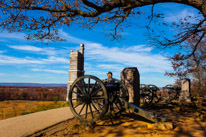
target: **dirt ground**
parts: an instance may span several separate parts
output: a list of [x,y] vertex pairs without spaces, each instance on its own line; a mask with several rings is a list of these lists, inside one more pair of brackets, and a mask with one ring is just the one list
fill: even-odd
[[159,124],[151,123],[144,119],[139,116],[126,112],[122,113],[120,116],[112,118],[112,122],[107,116],[101,120],[97,121],[96,125],[92,126],[83,126],[77,119],[73,119],[53,126],[47,129],[32,135],[32,137],[61,137],[65,136],[72,137],[206,137],[206,124],[205,120],[201,118],[201,112],[195,106],[191,105],[187,105],[181,106],[177,104],[175,105],[162,104],[157,106],[152,106],[148,108],[147,107],[148,111],[156,113],[161,115],[167,118],[172,120],[173,125],[174,129],[168,129],[168,127],[163,124]]

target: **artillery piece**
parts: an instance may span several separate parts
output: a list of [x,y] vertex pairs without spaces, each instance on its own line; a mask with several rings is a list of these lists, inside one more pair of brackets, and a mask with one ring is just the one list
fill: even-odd
[[68,97],[70,108],[75,117],[79,119],[80,121],[85,122],[94,122],[98,120],[103,117],[106,113],[111,112],[115,112],[113,113],[117,114],[127,109],[128,110],[153,122],[163,122],[167,120],[165,118],[156,116],[138,107],[133,104],[128,102],[129,98],[129,95],[126,87],[120,80],[114,79],[113,82],[103,82],[98,78],[94,76],[90,75],[85,75],[76,79],[71,86],[69,91],[69,95]]
[[144,84],[140,84],[140,100],[143,105],[143,106],[147,106],[152,104],[153,103],[157,103],[160,101],[160,97],[157,95],[157,91],[160,89],[156,86],[151,84],[148,85]]
[[181,89],[180,87],[169,84],[163,87],[163,91],[168,93],[168,97],[166,98],[167,102],[172,102],[173,100],[177,100],[179,98],[179,94]]

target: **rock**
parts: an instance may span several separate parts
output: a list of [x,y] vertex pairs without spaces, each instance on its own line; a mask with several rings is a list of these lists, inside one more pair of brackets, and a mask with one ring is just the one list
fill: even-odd
[[144,125],[141,125],[137,127],[137,130],[147,129],[154,130],[173,130],[174,128],[174,126],[172,122],[161,122],[157,123],[153,123],[155,124],[148,123]]
[[73,130],[77,130],[75,131],[79,130],[80,126],[79,124],[75,124],[71,126],[72,131]]
[[86,122],[82,122],[81,125],[82,130],[85,131],[93,132],[96,125],[97,124],[93,122],[93,123]]
[[154,125],[154,129],[163,130],[173,130],[174,128],[174,127],[173,123],[169,122],[158,122],[160,123],[155,123]]
[[142,125],[141,125],[137,127],[138,130],[147,129],[148,127],[148,125],[146,124]]

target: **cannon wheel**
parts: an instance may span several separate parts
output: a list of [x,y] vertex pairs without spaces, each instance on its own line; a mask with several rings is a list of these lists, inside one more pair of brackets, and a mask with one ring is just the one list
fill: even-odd
[[176,91],[174,86],[170,84],[166,85],[164,88],[166,91],[167,89],[168,95],[167,100],[165,100],[169,103],[173,102],[172,101],[177,99],[179,95],[178,96],[178,91]]
[[75,117],[77,117],[80,121],[85,122],[94,122],[101,118],[107,111],[108,107],[108,97],[106,89],[102,81],[96,77],[94,76],[89,75],[85,75],[76,79],[71,86],[70,89],[68,98],[69,102],[70,108]]
[[120,98],[128,102],[129,98],[129,94],[127,89],[123,82],[122,82],[119,80],[114,78],[112,79],[116,82],[114,83],[120,83],[120,90],[118,91],[113,91],[112,93],[108,93],[109,95],[109,105],[108,112],[109,112],[113,111],[116,116],[118,114],[125,110],[124,108],[124,104],[122,104],[122,101],[121,103]]
[[152,102],[150,103],[156,104],[157,103],[161,100],[161,96],[156,94],[158,93],[156,92],[160,89],[155,85],[149,84],[150,85],[146,85],[150,88],[152,95]]
[[147,106],[152,104],[153,103],[158,103],[160,101],[160,97],[159,96],[158,97],[156,93],[158,89],[158,87],[154,85],[150,84],[149,85],[141,84],[142,88],[143,86],[141,93],[141,103],[143,103],[143,106]]
[[145,94],[146,86],[146,84],[140,84],[140,103],[144,104],[143,105],[147,102],[146,99],[147,98],[146,95],[148,94]]

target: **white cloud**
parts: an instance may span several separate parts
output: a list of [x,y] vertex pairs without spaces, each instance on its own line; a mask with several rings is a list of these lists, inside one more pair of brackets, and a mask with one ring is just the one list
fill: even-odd
[[67,33],[65,32],[61,29],[59,31],[60,38],[61,37],[65,39],[69,42],[78,44],[85,43],[91,43],[88,41],[84,40],[71,36]]
[[[92,69],[94,70],[89,69],[91,70],[86,71],[85,74],[88,75],[92,75],[97,76],[98,73],[98,76],[102,75],[100,76],[106,76],[106,72],[104,72],[100,70],[99,71],[97,70]],[[99,78],[100,78],[101,77],[99,77]]]
[[132,46],[125,49],[126,51],[133,52],[149,52],[153,50],[153,48],[152,47],[148,47],[145,45],[135,45],[137,46]]
[[59,67],[63,68],[69,69],[69,64],[71,62],[67,62],[69,63],[67,64],[65,66],[61,66]]
[[9,56],[4,55],[0,55],[0,64],[44,64],[46,63],[42,61],[37,59],[27,58],[20,58]]
[[32,51],[41,51],[44,49],[41,48],[29,45],[14,45],[16,46],[12,45],[7,45],[8,47],[19,50]]
[[8,64],[12,65],[17,64],[44,64],[59,63],[68,63],[69,61],[69,60],[65,58],[51,57],[45,59],[37,58],[29,58],[31,57],[20,58],[9,56],[4,55],[0,55],[0,64]]
[[48,72],[60,74],[68,74],[68,72],[66,71],[61,70],[57,70],[43,69],[37,69],[35,68],[30,70],[35,71],[44,72]]
[[[137,67],[141,73],[148,72],[158,72],[163,73],[168,70],[171,70],[170,63],[166,58],[159,54],[153,54],[152,51],[153,48],[149,47],[146,45],[137,45],[124,48],[112,47],[108,47],[101,45],[103,44],[88,41],[80,39],[70,36],[66,33],[61,30],[58,32],[60,32],[62,36],[66,36],[63,38],[68,38],[67,41],[73,43],[84,43],[85,45],[85,60],[89,60],[100,64],[102,64],[96,67],[107,69],[111,68],[121,70],[122,68],[120,67]],[[108,65],[111,64],[113,65]]]
[[8,40],[12,39],[25,40],[26,40],[25,36],[27,36],[23,33],[13,33],[3,32],[5,33],[0,33],[0,38],[6,39],[10,39]]
[[27,75],[23,74],[25,75],[18,75],[18,77],[27,78],[35,77],[33,75],[31,76],[32,75]]
[[53,55],[57,55],[61,54],[61,55],[67,51],[61,50],[56,50],[55,48],[51,47],[42,48],[30,45],[7,45],[8,47],[18,50],[20,50],[32,52],[36,54],[51,55],[49,56]]
[[96,66],[103,69],[107,69],[108,70],[112,68],[113,70],[117,71],[121,71],[123,67],[122,65],[116,64],[100,64]]
[[15,64],[27,65],[27,64],[31,66],[31,65],[48,64],[69,64],[69,58],[68,50],[62,49],[56,49],[52,47],[40,47],[29,45],[13,45],[9,44],[11,45],[6,45],[9,47],[16,50],[24,51],[28,53],[32,53],[37,54],[46,55],[49,57],[38,57],[40,56],[32,57],[17,57],[10,55],[4,55],[3,53],[7,52],[5,51],[1,51],[0,49],[0,65],[6,65],[4,64],[11,65],[17,65]]
[[3,51],[0,50],[0,54],[3,53],[7,52],[5,50]]
[[[104,69],[108,69],[112,68],[117,71],[122,70],[123,67],[137,67],[141,73],[148,72],[158,72],[163,73],[166,71],[171,70],[170,63],[166,58],[159,54],[153,54],[152,52],[153,48],[146,45],[141,45],[129,46],[121,48],[117,47],[107,47],[102,45],[102,44],[76,38],[72,36],[71,36],[62,30],[59,30],[59,32],[60,36],[64,38],[69,42],[78,44],[83,43],[85,44],[85,60],[88,61],[88,60],[98,64],[96,67]],[[23,58],[18,58],[6,56],[1,56],[0,63],[4,63],[6,64],[10,63],[19,64],[32,64],[30,63],[38,64],[61,63],[68,63],[69,65],[69,59],[61,57],[53,56],[53,54],[57,54],[57,50],[51,47],[43,48],[27,45],[16,45],[14,46],[8,45],[12,48],[23,50],[32,51],[32,49],[34,49],[33,51],[40,52],[44,52],[44,54],[49,54],[51,55],[47,58],[43,59]],[[93,67],[88,69],[89,71],[95,68]],[[51,53],[46,53],[46,51],[50,52]],[[87,68],[86,64],[84,68]],[[58,54],[61,55],[63,54]]]
[[138,67],[138,69],[142,72],[164,72],[171,69],[170,64],[170,62],[166,60],[166,58],[161,55],[157,54],[153,54],[149,52],[150,50],[142,48],[139,50],[146,51],[148,52],[132,52],[128,51],[123,48],[114,48],[104,47],[100,45],[97,45],[97,48],[93,48],[94,44],[90,45],[89,43],[87,46],[86,44],[86,50],[88,46],[88,50],[84,51],[86,52],[86,59],[88,55],[88,57],[92,57],[93,60],[95,56],[95,59],[104,62],[102,61],[109,63],[116,63],[120,64],[125,67],[132,66]]
[[50,56],[50,57],[46,59],[41,59],[45,62],[50,63],[56,62],[57,63],[68,63],[68,65],[70,61],[68,60],[70,59],[62,58],[63,57]]
[[167,13],[167,15],[164,19],[166,20],[164,21],[171,22],[177,22],[181,19],[185,19],[184,18],[189,16],[194,17],[196,16],[195,12],[187,9],[184,10],[179,12]]
[[9,41],[5,39],[0,37],[0,42],[4,43],[8,43]]
[[1,73],[0,72],[0,76],[5,76],[7,74]]

